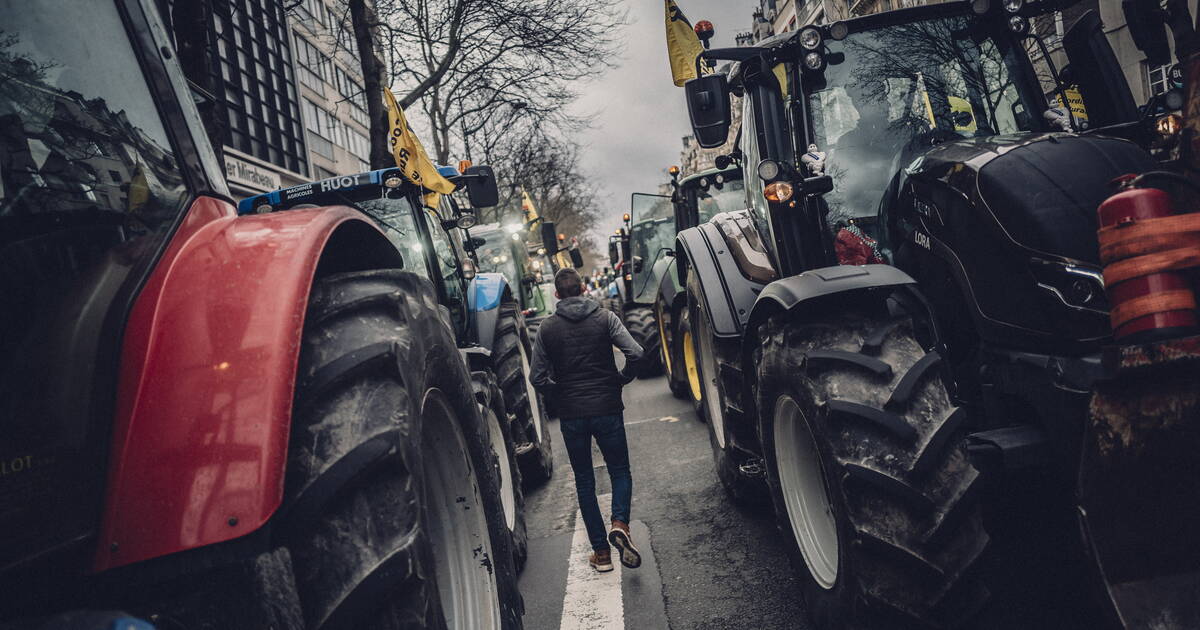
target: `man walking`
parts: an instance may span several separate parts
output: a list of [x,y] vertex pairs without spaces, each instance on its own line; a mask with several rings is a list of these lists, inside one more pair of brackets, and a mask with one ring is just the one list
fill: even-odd
[[[558,301],[555,313],[543,322],[535,340],[531,369],[531,381],[544,395],[550,412],[560,418],[563,439],[574,473],[579,506],[593,550],[588,562],[599,572],[612,571],[610,543],[616,547],[623,565],[633,569],[641,565],[641,556],[631,540],[629,525],[632,491],[632,480],[623,418],[622,387],[633,380],[637,364],[643,352],[615,314],[601,309],[595,300],[582,295],[583,281],[575,269],[563,268],[554,277]],[[593,437],[599,446],[610,476],[612,489],[611,526],[606,534],[595,491],[591,444]],[[612,348],[615,344],[626,357],[626,365],[618,373]]]

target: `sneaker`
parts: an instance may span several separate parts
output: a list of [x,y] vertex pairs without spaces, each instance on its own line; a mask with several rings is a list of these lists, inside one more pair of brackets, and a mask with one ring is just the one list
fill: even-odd
[[638,568],[641,564],[641,557],[639,552],[633,543],[628,525],[620,520],[613,520],[612,524],[608,537],[609,542],[618,550],[621,562],[625,567],[632,568]]
[[609,549],[594,551],[589,558],[589,564],[598,572],[610,572],[614,568],[611,562],[611,553]]

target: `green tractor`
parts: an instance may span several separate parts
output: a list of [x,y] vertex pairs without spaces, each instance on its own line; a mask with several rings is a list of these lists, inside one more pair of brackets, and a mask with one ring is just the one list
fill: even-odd
[[667,361],[660,343],[661,338],[655,316],[654,305],[660,281],[672,257],[672,247],[676,231],[670,196],[634,193],[631,199],[631,211],[623,217],[627,226],[618,233],[615,240],[610,239],[610,259],[618,274],[617,288],[618,312],[632,336],[644,349],[646,357],[639,372],[639,377],[646,378],[661,375]]
[[554,302],[552,278],[547,278],[548,260],[537,254],[538,248],[531,252],[524,238],[525,229],[523,225],[505,226],[496,223],[470,227],[471,245],[481,272],[490,272],[502,274],[519,295],[517,300],[530,338],[534,338],[543,319],[552,313]]
[[[688,316],[685,286],[677,272],[674,250],[664,252],[665,268],[659,278],[654,308],[669,387],[675,396],[692,401],[703,420],[703,389],[696,360],[697,356]],[[678,167],[671,167],[673,192],[671,199],[674,207],[676,232],[706,223],[719,213],[745,210],[746,202],[741,170],[723,156],[717,167],[677,179]]]
[[[1121,137],[1139,126],[1139,113],[1095,11],[1085,12],[1061,38],[1072,72],[1036,71],[1052,58],[1032,26],[1067,2],[974,0],[918,6],[790,31],[750,46],[704,51],[708,62],[735,61],[731,73],[701,76],[684,85],[693,131],[703,148],[724,145],[732,122],[730,93],[741,94],[742,124],[736,157],[745,170],[746,208],[679,232],[675,248],[718,477],[735,499],[769,501],[800,581],[807,614],[819,628],[964,627],[985,616],[1027,615],[996,627],[1109,627],[1131,613],[1167,619],[1172,608],[1188,619],[1175,627],[1196,627],[1196,508],[1173,488],[1196,475],[1176,475],[1172,485],[1143,482],[1160,462],[1137,458],[1129,443],[1136,406],[1116,407],[1106,454],[1131,452],[1129,474],[1095,488],[1110,499],[1127,485],[1143,498],[1175,506],[1148,536],[1146,526],[1095,529],[1097,511],[1080,500],[1081,456],[1093,433],[1094,394],[1115,378],[1113,353],[1146,365],[1162,353],[1114,343],[1110,308],[1097,241],[1097,212],[1115,178],[1161,169],[1143,148]],[[1151,437],[1175,445],[1196,409],[1193,395],[1159,397],[1143,426],[1169,428]],[[1143,377],[1146,392],[1195,391],[1194,370]],[[1164,554],[1129,554],[1120,565],[1097,565],[1097,550],[1151,547],[1160,539],[1177,543]],[[1060,106],[1076,88],[1061,78],[1070,76],[1087,106],[1087,120]],[[1151,511],[1121,510],[1128,523]],[[1165,388],[1190,377],[1191,388]],[[1116,609],[1127,595],[1137,605]]]

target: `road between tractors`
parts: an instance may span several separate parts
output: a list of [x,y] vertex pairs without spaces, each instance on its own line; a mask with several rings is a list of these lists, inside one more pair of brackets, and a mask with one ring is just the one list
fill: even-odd
[[[586,564],[587,542],[579,520],[573,478],[556,421],[551,427],[555,442],[555,472],[550,482],[526,495],[531,555],[519,582],[526,602],[525,627],[531,630],[714,629],[807,628],[800,605],[797,583],[772,520],[767,513],[740,508],[729,499],[717,480],[705,427],[688,404],[671,396],[664,377],[635,381],[624,390],[625,416],[634,483],[632,517],[635,537],[646,559],[641,568],[596,576]],[[601,455],[594,446],[594,465],[601,507],[607,518],[611,488]]]

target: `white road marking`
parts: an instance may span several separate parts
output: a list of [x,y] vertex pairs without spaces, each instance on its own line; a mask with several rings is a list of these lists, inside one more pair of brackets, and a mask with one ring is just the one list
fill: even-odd
[[[603,573],[596,572],[587,561],[592,549],[581,514],[577,511],[574,531],[568,563],[568,570],[560,630],[625,630],[621,582],[622,566],[614,553],[613,559],[614,571]],[[611,505],[611,493],[597,496],[602,510]]]

